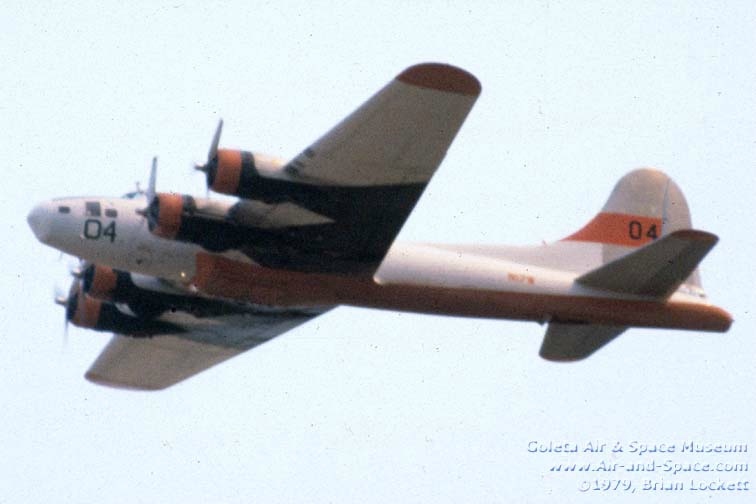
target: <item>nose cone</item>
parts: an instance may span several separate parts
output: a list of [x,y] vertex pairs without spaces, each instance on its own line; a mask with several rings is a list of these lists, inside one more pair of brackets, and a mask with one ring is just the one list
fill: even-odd
[[50,202],[44,202],[35,206],[27,216],[27,221],[38,240],[45,243],[49,240],[53,216],[53,209]]

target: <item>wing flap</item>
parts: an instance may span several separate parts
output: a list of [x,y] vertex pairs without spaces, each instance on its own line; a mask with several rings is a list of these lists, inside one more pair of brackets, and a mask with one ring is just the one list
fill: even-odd
[[626,294],[645,296],[661,300],[668,298],[693,272],[699,263],[716,244],[718,239],[715,235],[703,231],[693,230],[680,230],[667,235],[638,250],[606,264],[579,277],[576,281],[585,286]]
[[624,332],[628,328],[623,326],[614,326],[591,324],[585,324],[550,322],[538,354],[543,358],[551,361],[566,362],[580,360],[586,358]]

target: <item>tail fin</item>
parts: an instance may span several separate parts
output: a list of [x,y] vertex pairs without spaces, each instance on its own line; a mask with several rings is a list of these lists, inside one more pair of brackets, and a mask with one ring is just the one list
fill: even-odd
[[[657,170],[645,168],[632,171],[619,180],[601,211],[590,222],[577,232],[563,239],[565,241],[592,242],[602,244],[602,262],[607,263],[674,231],[692,228],[689,207],[679,186],[665,174]],[[684,283],[700,288],[700,279],[696,269]]]

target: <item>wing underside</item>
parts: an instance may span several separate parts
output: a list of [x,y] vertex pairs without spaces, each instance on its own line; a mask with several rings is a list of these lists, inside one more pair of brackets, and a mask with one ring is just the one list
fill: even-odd
[[149,338],[134,338],[115,334],[85,375],[88,380],[101,385],[140,390],[156,390],[166,388],[245,351],[240,349],[223,347],[187,340],[174,335],[162,335]]
[[140,390],[157,390],[169,387],[265,342],[316,317],[319,313],[305,313],[238,315],[227,317],[198,320],[183,313],[183,320],[172,322],[186,330],[180,333],[155,335],[151,337],[138,337],[115,335],[101,353],[85,375],[87,379],[95,383],[113,387]]

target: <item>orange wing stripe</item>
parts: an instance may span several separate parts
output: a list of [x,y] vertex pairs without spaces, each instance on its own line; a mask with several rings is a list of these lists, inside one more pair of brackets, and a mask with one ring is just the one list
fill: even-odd
[[648,244],[655,239],[661,236],[662,226],[662,220],[658,218],[634,215],[602,212],[597,215],[585,226],[575,233],[563,239],[565,241],[577,241],[594,242],[631,247],[636,247]]

